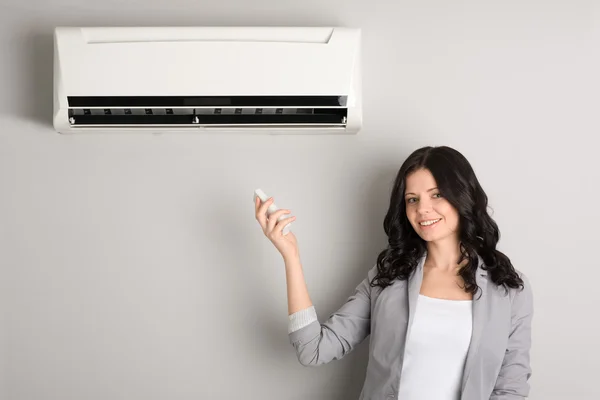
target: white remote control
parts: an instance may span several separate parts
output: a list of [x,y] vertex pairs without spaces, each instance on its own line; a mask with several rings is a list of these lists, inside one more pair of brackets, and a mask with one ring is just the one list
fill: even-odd
[[[260,198],[262,202],[268,201],[269,197],[260,189],[256,189],[254,193],[254,202],[256,202],[256,197]],[[267,212],[267,216],[271,215],[273,213],[279,209],[275,204],[276,203],[273,203],[268,207]],[[287,235],[289,233],[291,222],[289,224],[284,227],[282,231],[283,235]],[[278,222],[289,217],[284,214],[278,218]]]

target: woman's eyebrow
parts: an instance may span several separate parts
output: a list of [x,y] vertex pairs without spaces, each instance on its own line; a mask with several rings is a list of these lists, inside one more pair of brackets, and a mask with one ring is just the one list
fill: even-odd
[[[433,188],[432,188],[426,191],[429,192],[430,192],[439,188],[435,187]],[[405,194],[405,196],[408,195],[416,195],[415,193],[409,192]]]

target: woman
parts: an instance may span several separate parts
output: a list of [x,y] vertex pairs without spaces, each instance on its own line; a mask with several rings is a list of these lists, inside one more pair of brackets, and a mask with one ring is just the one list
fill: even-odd
[[289,210],[280,210],[267,219],[265,212],[272,199],[262,204],[259,198],[255,205],[256,217],[264,232],[284,258],[286,270],[290,340],[302,365],[317,366],[342,358],[370,335],[369,360],[360,400],[484,400],[521,400],[529,395],[531,328],[533,309],[532,290],[526,277],[513,267],[508,257],[496,249],[500,234],[497,225],[487,212],[488,199],[467,159],[456,150],[443,146],[418,148],[402,165],[396,178],[384,224],[389,244],[347,301],[325,321],[320,322],[309,296],[303,274],[296,238],[293,233],[282,235],[282,228],[296,217],[276,222],[279,216],[289,214]]

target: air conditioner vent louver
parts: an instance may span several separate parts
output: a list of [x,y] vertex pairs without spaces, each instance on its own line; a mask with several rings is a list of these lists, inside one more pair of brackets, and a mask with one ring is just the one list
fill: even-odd
[[224,125],[230,126],[235,125],[259,125],[264,126],[272,124],[280,126],[289,124],[296,125],[322,125],[343,126],[346,122],[346,109],[300,109],[286,108],[280,112],[275,108],[244,109],[239,113],[234,109],[230,108],[172,109],[161,108],[143,109],[132,109],[112,108],[110,109],[69,109],[69,118],[71,126],[112,126],[116,125],[147,126]]
[[[133,97],[121,98],[116,97],[106,98],[69,98],[69,104],[86,106],[69,108],[69,120],[72,127],[85,126],[175,126],[224,125],[228,126],[241,125],[257,125],[264,126],[273,124],[278,126],[293,125],[298,126],[302,125],[341,126],[346,124],[347,110],[339,104],[345,104],[345,97],[340,96],[318,97],[305,98],[291,97],[263,98],[259,97],[239,98],[228,97],[212,98],[201,97],[169,98],[152,97],[142,98]],[[148,104],[167,104],[167,107],[150,107]],[[127,106],[127,108],[108,106],[112,103]],[[255,106],[277,103],[276,107]],[[205,104],[201,107],[188,107],[184,105],[191,105]],[[217,103],[219,107],[210,107],[209,103]],[[304,106],[312,103],[315,107]],[[280,107],[281,103],[287,106]],[[298,107],[291,104],[302,105]]]

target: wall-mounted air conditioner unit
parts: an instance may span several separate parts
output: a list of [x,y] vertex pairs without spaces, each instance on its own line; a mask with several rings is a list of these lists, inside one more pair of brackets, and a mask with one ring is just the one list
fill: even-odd
[[60,27],[55,29],[54,78],[54,128],[61,133],[146,131],[151,132],[194,131],[252,132],[279,134],[355,134],[362,126],[360,41],[360,29],[315,27]]

